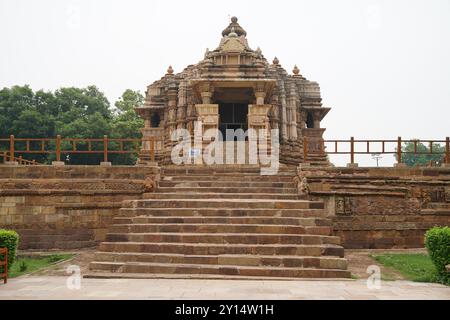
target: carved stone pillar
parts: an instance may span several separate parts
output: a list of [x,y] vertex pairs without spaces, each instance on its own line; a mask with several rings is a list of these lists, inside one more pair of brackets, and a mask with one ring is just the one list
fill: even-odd
[[167,93],[168,100],[167,103],[167,116],[166,127],[165,152],[165,162],[170,163],[171,161],[171,154],[174,143],[171,139],[172,133],[176,130],[177,124],[177,97],[178,93],[177,86],[173,81],[169,86]]
[[211,99],[214,91],[214,87],[208,83],[203,83],[200,87],[200,93],[202,100],[202,104],[211,104]]
[[202,128],[203,134],[206,130],[211,129],[218,129],[219,121],[219,115],[218,111],[219,109],[219,105],[217,104],[196,104],[195,106],[197,113],[197,121],[201,121],[202,123]]
[[289,94],[289,97],[287,102],[288,108],[287,106],[287,111],[289,115],[288,118],[288,124],[289,132],[288,137],[289,135],[290,140],[296,141],[297,139],[297,95],[296,88],[294,83],[291,83]]
[[[219,113],[218,115],[219,108],[219,104],[196,104],[195,106],[197,113],[197,126],[201,123],[201,132],[194,132],[194,148],[197,149],[201,149],[201,154],[203,154],[203,151],[207,145],[209,145],[212,141],[217,140],[218,129],[219,121]],[[204,139],[205,134],[209,129],[213,129],[213,135],[212,139]],[[201,158],[193,160],[195,164],[203,164],[202,159]],[[199,130],[194,128],[194,131]],[[198,135],[201,134],[201,136]]]
[[249,105],[248,118],[248,129],[252,128],[256,130],[263,129],[269,130],[270,129],[269,122],[268,113],[272,106],[272,105],[268,104],[265,104],[261,105]]
[[257,136],[251,137],[249,134],[249,139],[258,139],[260,134],[260,130],[265,129],[265,138],[267,142],[265,146],[266,150],[262,150],[261,145],[258,144],[258,152],[262,152],[267,154],[267,150],[270,150],[271,146],[270,135],[270,126],[268,114],[270,109],[271,109],[272,105],[268,104],[261,105],[249,105],[248,118],[248,126],[249,130],[253,129]]
[[182,81],[180,84],[178,92],[177,116],[177,129],[182,129],[186,127],[186,120],[187,98],[187,85],[186,81]]
[[279,85],[280,100],[281,110],[280,118],[281,122],[281,136],[283,140],[287,140],[289,137],[287,126],[287,121],[288,123],[287,116],[286,95],[285,89],[283,81],[279,81],[278,85]]
[[264,105],[266,95],[264,83],[257,83],[255,89],[256,104],[259,105]]

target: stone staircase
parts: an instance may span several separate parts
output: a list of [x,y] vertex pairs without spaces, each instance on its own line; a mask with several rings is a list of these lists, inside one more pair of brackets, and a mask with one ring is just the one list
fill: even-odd
[[155,193],[144,194],[143,200],[127,201],[109,231],[106,241],[101,244],[90,267],[91,273],[87,277],[112,277],[227,278],[267,279],[286,278],[348,278],[347,261],[343,258],[344,250],[338,237],[332,236],[331,221],[325,217],[324,203],[299,199],[293,178],[296,172],[294,167],[282,167],[276,176],[261,176],[259,167],[249,166],[193,167],[166,167],[162,169],[162,178]]

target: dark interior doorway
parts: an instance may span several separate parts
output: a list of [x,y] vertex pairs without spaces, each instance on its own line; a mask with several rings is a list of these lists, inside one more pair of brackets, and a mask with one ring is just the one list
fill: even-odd
[[311,112],[309,112],[307,113],[307,117],[306,124],[307,128],[314,128],[314,120],[312,115]]
[[[226,132],[227,129],[234,129],[232,130],[241,129],[247,132],[248,126],[247,120],[248,108],[248,104],[238,103],[219,103],[219,111],[220,119],[219,128],[223,136],[224,141],[227,141]],[[236,140],[236,137],[233,139]]]
[[160,123],[160,118],[159,114],[155,112],[155,113],[152,114],[151,119],[151,127],[159,127]]

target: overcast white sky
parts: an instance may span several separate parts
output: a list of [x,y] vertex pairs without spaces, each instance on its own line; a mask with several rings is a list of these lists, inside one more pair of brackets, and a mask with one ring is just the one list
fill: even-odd
[[202,59],[206,48],[215,49],[219,43],[222,30],[228,25],[230,16],[236,15],[241,25],[248,33],[247,37],[252,48],[259,46],[270,62],[275,55],[290,73],[295,63],[307,79],[318,81],[321,87],[324,106],[333,108],[323,122],[327,138],[395,138],[400,135],[405,138],[442,139],[450,133],[450,0],[383,0],[223,1],[140,1],[134,0],[120,1],[102,0],[78,1],[44,0],[37,1],[0,0],[0,87],[28,84],[34,89],[54,90],[62,86],[85,86],[94,84],[105,92],[112,104],[127,87],[144,92],[147,85],[163,76],[168,66],[172,65],[176,72]]

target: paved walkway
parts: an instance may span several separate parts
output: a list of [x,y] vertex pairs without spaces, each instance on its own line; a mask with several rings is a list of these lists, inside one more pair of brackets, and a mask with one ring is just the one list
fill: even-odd
[[381,289],[368,289],[365,280],[357,280],[339,281],[335,280],[305,281],[263,281],[241,280],[210,280],[154,279],[81,279],[81,286],[80,290],[68,289],[66,283],[68,278],[59,276],[25,276],[14,279],[10,279],[7,285],[0,284],[0,300],[9,299],[281,299],[285,300],[290,299],[439,299],[450,300],[450,288],[442,285],[410,282],[406,281],[395,281],[381,282]]

